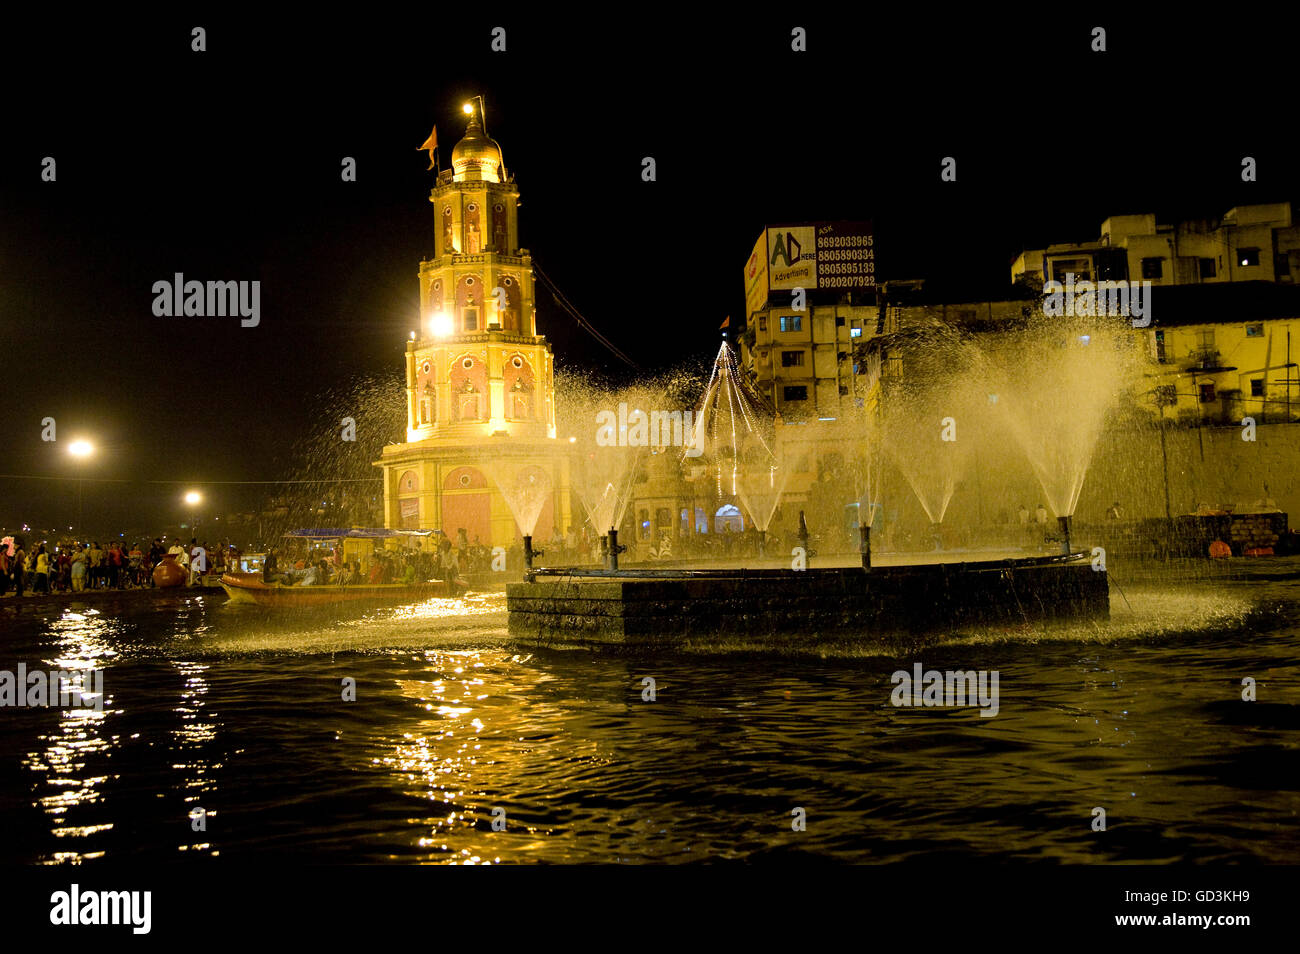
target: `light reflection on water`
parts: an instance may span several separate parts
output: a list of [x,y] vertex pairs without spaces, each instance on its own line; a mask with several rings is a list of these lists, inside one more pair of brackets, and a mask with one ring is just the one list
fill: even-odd
[[[1300,860],[1297,730],[1300,725],[1300,584],[1274,582],[1127,585],[1109,623],[954,633],[899,659],[860,645],[824,643],[805,656],[755,657],[744,639],[656,657],[519,653],[508,648],[500,593],[386,609],[277,616],[200,597],[103,609],[0,610],[5,669],[22,659],[54,669],[104,668],[104,710],[9,710],[0,737],[0,757],[24,768],[0,785],[0,804],[18,837],[5,848],[4,860],[73,864],[96,859],[259,858],[335,862],[683,861],[813,855],[851,861],[945,858],[1051,859],[1061,861]],[[897,709],[889,705],[889,673],[919,660],[929,669],[999,669],[1002,695],[997,718],[981,719],[974,710]],[[1241,676],[1258,679],[1260,703],[1239,703]],[[1091,809],[1106,806],[1110,831],[1091,832]],[[790,809],[807,809],[808,831],[790,831]],[[641,678],[657,680],[657,701],[643,702]],[[341,700],[345,678],[356,680],[356,702]],[[207,831],[194,831],[190,814],[205,810]],[[493,831],[494,808],[504,812],[505,830]]]

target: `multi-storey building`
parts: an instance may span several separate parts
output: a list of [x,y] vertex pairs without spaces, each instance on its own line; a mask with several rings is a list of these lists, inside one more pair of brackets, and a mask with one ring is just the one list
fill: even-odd
[[1119,280],[1150,281],[1154,286],[1251,281],[1295,282],[1300,273],[1300,226],[1294,226],[1289,202],[1235,207],[1218,220],[1185,221],[1172,225],[1158,223],[1154,214],[1112,216],[1103,222],[1097,242],[1060,244],[1022,252],[1011,265],[1011,280],[1040,287],[1047,280],[1063,281],[1072,273],[1077,281]]

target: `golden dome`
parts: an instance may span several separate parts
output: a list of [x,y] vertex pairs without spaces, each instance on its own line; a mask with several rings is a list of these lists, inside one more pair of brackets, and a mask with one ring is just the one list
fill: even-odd
[[452,153],[452,164],[457,177],[483,178],[495,181],[500,181],[502,158],[501,148],[497,142],[485,135],[476,109],[469,123],[465,136],[455,146]]

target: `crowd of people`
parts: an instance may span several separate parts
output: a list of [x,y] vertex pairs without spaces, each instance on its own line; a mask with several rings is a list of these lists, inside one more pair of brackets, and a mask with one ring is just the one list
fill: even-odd
[[190,585],[198,585],[208,572],[219,574],[229,565],[237,565],[239,553],[231,546],[213,550],[193,539],[187,547],[177,540],[169,548],[160,537],[147,544],[111,542],[104,546],[98,541],[35,541],[27,545],[21,538],[5,537],[0,543],[0,597],[12,592],[17,597],[33,594],[53,594],[154,587],[153,570],[170,554],[185,571]]
[[287,586],[366,585],[414,584],[438,580],[447,582],[453,591],[465,586],[465,576],[479,569],[487,570],[490,553],[485,546],[454,546],[449,539],[442,538],[436,552],[377,549],[363,561],[358,557],[345,561],[340,548],[317,548],[299,556],[284,554],[274,547],[267,552],[262,569],[262,582]]

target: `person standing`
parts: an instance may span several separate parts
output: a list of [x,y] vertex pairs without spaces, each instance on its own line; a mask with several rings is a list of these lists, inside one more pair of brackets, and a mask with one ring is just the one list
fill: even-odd
[[94,541],[89,553],[89,584],[91,589],[99,589],[103,581],[103,571],[104,553],[98,541]]
[[86,552],[79,544],[71,559],[71,583],[73,592],[81,592],[85,590],[86,567]]
[[207,568],[207,557],[206,548],[199,545],[196,538],[192,538],[190,543],[189,558],[190,579],[188,585],[193,586],[200,585]]
[[24,575],[26,567],[26,554],[21,543],[16,543],[12,566],[12,575],[15,587],[15,596],[21,598],[24,594],[24,588],[25,580]]
[[143,586],[143,580],[141,576],[141,567],[143,559],[143,553],[138,543],[133,544],[128,556],[128,580],[132,585],[139,586]]
[[8,589],[10,570],[9,544],[6,540],[5,542],[0,542],[0,597],[4,596]]
[[71,566],[71,555],[67,547],[60,547],[57,554],[57,565],[58,571],[56,588],[61,593],[70,592]]
[[107,573],[110,588],[115,589],[119,588],[123,561],[123,553],[119,542],[113,541],[107,554]]
[[1036,522],[1041,526],[1045,527],[1048,521],[1048,513],[1044,505],[1040,503],[1037,507],[1035,512]]
[[34,557],[35,580],[34,591],[47,594],[51,593],[49,584],[50,574],[50,568],[49,555],[46,550],[45,544],[41,542]]

